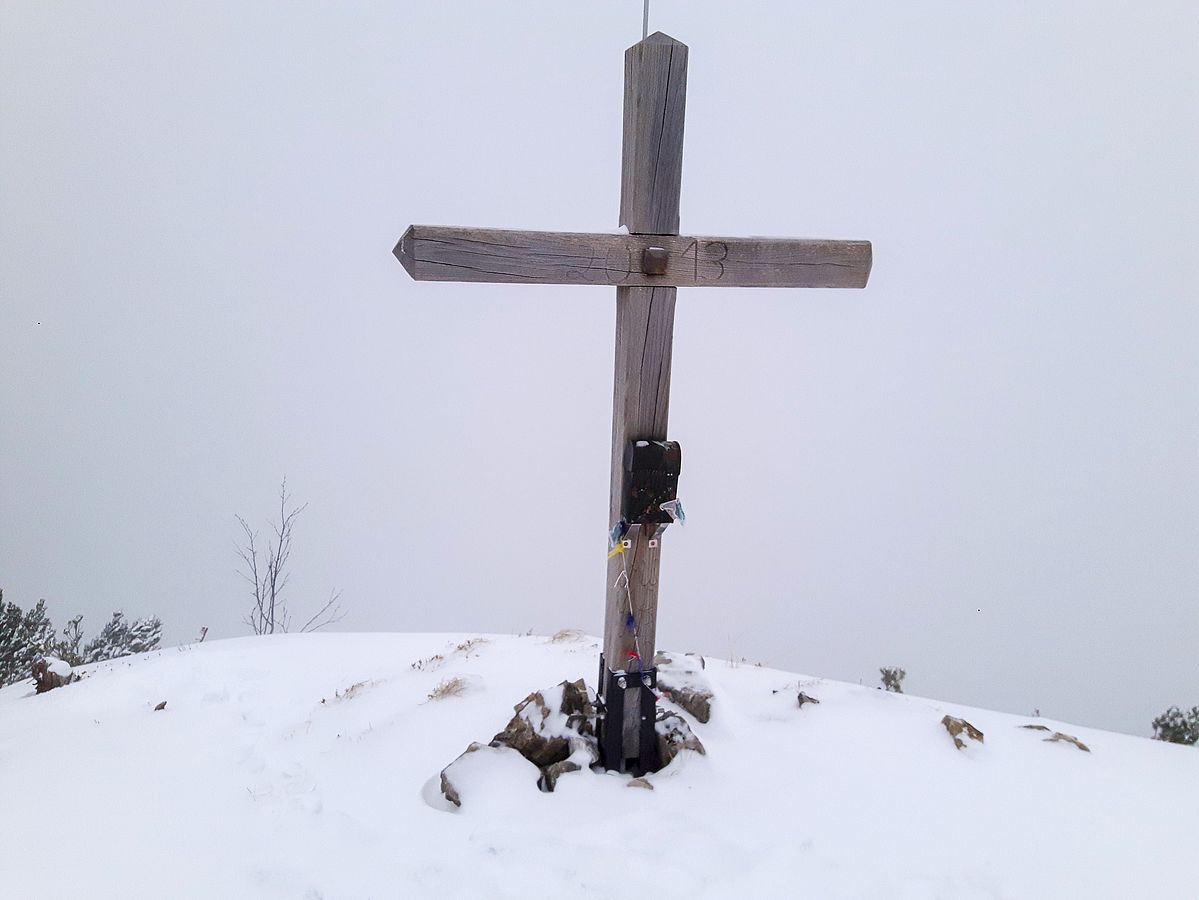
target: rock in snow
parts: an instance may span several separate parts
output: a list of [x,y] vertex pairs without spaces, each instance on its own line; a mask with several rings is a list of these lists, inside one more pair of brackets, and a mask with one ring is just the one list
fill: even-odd
[[663,766],[668,766],[681,751],[690,750],[704,756],[706,752],[702,744],[692,731],[686,720],[676,713],[660,708],[657,713],[655,726],[658,737],[660,756]]
[[1050,737],[1043,739],[1048,742],[1057,742],[1059,741],[1071,743],[1079,749],[1085,752],[1090,752],[1089,747],[1075,737],[1061,732],[1054,732]]
[[491,744],[512,747],[540,769],[564,760],[581,749],[594,761],[599,758],[594,727],[595,714],[593,694],[580,678],[577,682],[563,682],[553,688],[532,693],[515,706],[515,714],[504,730],[495,736]]
[[[538,770],[537,787],[544,792],[553,792],[562,775],[596,767],[600,758],[595,726],[596,708],[594,692],[580,679],[573,682],[564,681],[555,687],[533,692],[514,707],[515,714],[503,731],[497,734],[488,746],[493,749],[507,748],[517,752]],[[704,747],[685,720],[675,712],[659,708],[655,724],[663,767],[685,749],[703,755]],[[473,742],[468,749],[440,773],[441,794],[456,807],[461,807],[463,794],[459,772],[463,766],[476,770],[478,757],[468,757],[486,748]]]
[[713,694],[710,684],[703,673],[703,658],[689,654],[673,654],[659,653],[655,658],[658,688],[672,701],[696,718],[698,722],[706,724],[710,719]]
[[820,701],[816,698],[811,696],[800,690],[797,696],[797,706],[802,709],[805,704],[814,704],[819,705]]
[[[593,723],[595,719],[594,696],[580,679],[574,682],[564,681],[555,687],[532,693],[514,707],[515,714],[504,729],[494,737],[488,747],[473,742],[465,752],[442,770],[440,777],[442,794],[456,807],[462,806],[461,773],[464,767],[472,772],[478,767],[478,758],[469,755],[489,750],[513,750],[535,767],[537,774],[528,784],[536,783],[542,791],[552,792],[562,774],[579,770],[598,761],[598,747]],[[505,771],[517,771],[512,766]]]
[[966,739],[980,743],[984,743],[984,734],[970,723],[961,718],[945,715],[941,721],[953,740],[954,744],[959,750],[966,748]]
[[45,657],[34,662],[32,668],[32,674],[35,684],[35,692],[40,694],[71,683],[74,679],[71,666],[63,660],[51,657]]

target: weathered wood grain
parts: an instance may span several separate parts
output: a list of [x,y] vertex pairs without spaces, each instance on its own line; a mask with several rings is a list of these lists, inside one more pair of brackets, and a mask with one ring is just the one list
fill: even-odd
[[658,31],[629,48],[625,55],[625,82],[620,223],[634,233],[655,234],[678,234],[688,49],[685,45]]
[[[625,59],[625,105],[621,201],[621,223],[633,232],[677,236],[686,76],[687,47],[658,32],[628,50]],[[617,289],[616,337],[609,522],[614,525],[620,518],[624,491],[624,449],[630,440],[667,438],[673,326],[677,289],[672,286],[627,286],[629,281],[619,281]],[[608,561],[603,650],[606,665],[613,670],[651,668],[656,648],[656,626],[661,545],[649,548],[650,533],[635,525],[628,534],[632,547]],[[623,758],[640,758],[639,715],[629,714],[621,724]],[[640,708],[641,685],[631,680],[625,694],[625,709]],[[630,611],[636,624],[635,634],[625,625]],[[639,272],[639,259],[624,268]],[[697,263],[693,262],[693,281],[698,277]],[[658,237],[654,245],[662,246],[668,241]]]
[[[424,281],[487,282],[534,284],[585,284],[627,286],[863,288],[871,268],[871,244],[866,241],[752,237],[746,238],[693,236],[555,232],[412,225],[393,251],[413,279]],[[669,253],[665,274],[649,276],[642,271],[642,252],[651,247],[660,247]]]
[[[629,441],[667,439],[674,313],[677,289],[665,288],[618,288],[609,521],[613,525],[620,519],[624,489],[624,450]],[[649,533],[634,525],[628,536],[634,545],[624,553],[613,556],[608,566],[604,643],[604,658],[613,670],[628,668],[630,651],[638,654],[645,668],[651,667],[655,650],[659,560],[660,548],[648,547]],[[637,628],[636,639],[625,626],[630,602]],[[628,587],[620,576],[623,570],[628,572]]]

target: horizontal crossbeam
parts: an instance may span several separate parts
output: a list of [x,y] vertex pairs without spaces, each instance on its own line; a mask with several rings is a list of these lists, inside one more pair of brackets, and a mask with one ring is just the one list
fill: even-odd
[[484,282],[535,284],[588,284],[630,287],[709,287],[865,288],[873,261],[869,241],[774,238],[741,238],[635,234],[552,232],[411,225],[393,252],[411,276],[417,281]]

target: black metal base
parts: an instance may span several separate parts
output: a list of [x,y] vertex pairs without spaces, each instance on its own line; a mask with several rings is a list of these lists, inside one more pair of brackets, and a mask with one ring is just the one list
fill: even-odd
[[608,669],[601,653],[599,675],[600,693],[603,715],[596,723],[601,762],[605,769],[626,772],[639,776],[661,769],[661,760],[655,726],[656,712],[656,669],[651,668],[641,672],[615,672]]

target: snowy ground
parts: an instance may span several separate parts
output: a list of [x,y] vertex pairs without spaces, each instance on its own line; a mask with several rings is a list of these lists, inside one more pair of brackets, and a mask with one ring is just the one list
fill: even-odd
[[[473,740],[490,740],[530,690],[583,676],[592,685],[598,661],[594,639],[489,636],[465,654],[451,650],[470,635],[327,635],[239,639],[166,650],[95,666],[86,680],[37,697],[23,684],[0,690],[0,895],[15,898],[452,898],[509,897],[1118,898],[1199,895],[1193,861],[1199,833],[1199,750],[1044,720],[1035,720],[710,659],[705,672],[717,693],[710,724],[691,723],[709,755],[686,754],[651,780],[655,790],[629,789],[624,775],[565,774],[554,794],[541,794],[520,770],[464,792],[462,809],[451,813],[428,804],[431,780]],[[985,743],[958,751],[940,722],[945,713],[966,718],[985,733]],[[1017,726],[1036,721],[1080,738],[1092,753]],[[428,702],[430,690],[454,675],[467,679],[465,693]],[[797,683],[821,705],[795,706]],[[416,671],[411,664],[437,654],[446,660]]]

